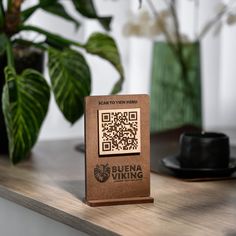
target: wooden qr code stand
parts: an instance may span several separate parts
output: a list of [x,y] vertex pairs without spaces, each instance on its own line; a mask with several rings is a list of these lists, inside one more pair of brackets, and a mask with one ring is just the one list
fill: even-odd
[[99,206],[120,204],[143,203],[150,203],[154,201],[150,196],[150,146],[149,111],[149,99],[148,95],[115,95],[113,96],[90,96],[85,98],[85,134],[86,158],[85,165],[86,193],[85,200],[88,205],[93,206]]

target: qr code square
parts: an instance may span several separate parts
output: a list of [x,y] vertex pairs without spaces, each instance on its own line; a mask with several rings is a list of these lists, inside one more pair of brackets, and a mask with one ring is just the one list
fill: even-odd
[[102,110],[98,110],[99,120],[99,155],[107,155],[140,153],[141,148],[140,141],[140,108],[134,108],[132,109],[124,109]]

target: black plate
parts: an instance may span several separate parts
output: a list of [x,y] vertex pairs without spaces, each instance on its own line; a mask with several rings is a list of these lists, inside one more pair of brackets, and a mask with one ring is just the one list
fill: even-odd
[[206,168],[197,169],[193,168],[181,168],[179,160],[177,155],[173,156],[169,156],[162,159],[162,164],[167,168],[171,170],[174,174],[178,176],[187,178],[200,177],[218,177],[227,176],[231,175],[235,170],[236,172],[236,159],[232,158],[233,159],[230,159],[229,167],[227,168],[212,169]]

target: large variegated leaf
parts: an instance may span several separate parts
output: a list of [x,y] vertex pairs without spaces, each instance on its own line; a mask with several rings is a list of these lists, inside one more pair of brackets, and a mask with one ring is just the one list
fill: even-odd
[[5,71],[6,83],[4,87],[2,100],[3,102],[3,110],[8,133],[10,158],[14,164],[17,163],[26,157],[36,141],[43,121],[46,115],[50,98],[50,90],[45,80],[40,73],[30,69],[25,70],[21,75],[17,75],[12,67],[7,67]]
[[113,89],[111,93],[113,94],[117,93],[122,89],[122,85],[124,78],[124,73],[123,68],[122,66],[119,52],[115,42],[113,38],[105,34],[99,33],[95,33],[90,36],[90,37],[85,45],[85,50],[86,48],[87,52],[98,56],[110,62],[116,68],[120,75],[120,78],[113,88]]
[[76,121],[83,115],[84,109],[84,97],[89,95],[91,91],[91,77],[89,68],[83,56],[78,52],[67,48],[61,51],[49,47],[49,72],[51,80],[52,86],[56,101],[65,118],[73,124]]

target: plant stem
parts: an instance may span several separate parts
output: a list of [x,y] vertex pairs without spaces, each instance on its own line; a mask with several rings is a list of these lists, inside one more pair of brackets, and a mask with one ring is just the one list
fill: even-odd
[[198,37],[198,40],[201,40],[210,30],[217,22],[221,20],[224,15],[230,10],[231,6],[232,5],[236,2],[235,0],[231,0],[229,4],[228,2],[228,5],[223,8],[223,10],[216,14],[205,26],[202,30]]
[[7,3],[7,11],[10,12],[11,10],[12,4],[12,0],[8,0]]
[[5,22],[5,31],[9,37],[10,37],[18,32],[17,30],[19,25],[20,25],[21,19],[21,6],[24,0],[9,0],[8,3],[8,8],[6,13]]
[[[172,40],[168,32],[163,24],[160,24],[162,32],[163,32],[167,40],[167,42],[174,55],[176,56],[176,58],[180,65],[181,69],[182,77],[183,81],[185,81],[186,89],[189,85],[189,82],[187,76],[187,68],[186,63],[184,59],[182,44],[180,35],[179,30],[179,24],[176,12],[176,4],[174,0],[171,0],[171,3],[166,3],[167,5],[167,7],[169,7],[172,14],[173,19],[175,27],[176,32],[177,43],[177,47],[176,47],[174,42],[172,42]],[[147,0],[148,5],[149,3],[150,8],[153,12],[154,16],[158,19],[159,15],[152,1],[151,0]]]
[[15,67],[14,64],[14,59],[12,45],[10,41],[8,39],[6,48],[7,60],[7,65],[14,68]]
[[173,18],[174,25],[175,29],[176,39],[179,49],[182,49],[180,48],[181,46],[181,39],[179,29],[179,22],[177,16],[176,9],[176,5],[174,1],[173,0],[171,4],[170,2],[170,10],[172,14]]
[[[174,43],[171,38],[171,37],[163,24],[160,24],[161,29],[165,36],[168,43],[170,44],[174,44]],[[155,7],[152,1],[151,0],[147,0],[147,2],[150,8],[153,13],[153,14],[157,20],[159,17],[159,15],[156,9],[155,8]]]
[[199,0],[194,0],[194,39],[197,40],[198,31],[199,15]]
[[183,51],[183,46],[181,40],[180,30],[178,16],[177,18],[176,6],[176,2],[173,0],[171,0],[171,2],[169,6],[170,10],[170,11],[172,14],[175,31],[177,44],[177,57],[181,67],[182,78],[186,85],[190,85],[189,84],[187,73],[188,68],[187,67],[186,62],[184,58]]
[[[178,58],[178,51],[176,47],[175,48],[175,44],[172,40],[170,35],[169,34],[169,33],[165,27],[165,25],[161,23],[159,25],[166,39],[168,44],[174,55]],[[159,16],[158,12],[155,7],[152,1],[151,0],[147,0],[147,2],[149,6],[149,7],[153,13],[153,14],[157,20],[159,17]]]
[[82,48],[86,47],[84,45],[72,40],[64,38],[59,35],[51,33],[40,28],[35,26],[27,25],[23,25],[19,27],[20,32],[21,31],[32,31],[45,35],[47,37],[57,41],[65,45],[70,46],[68,45],[72,45]]

